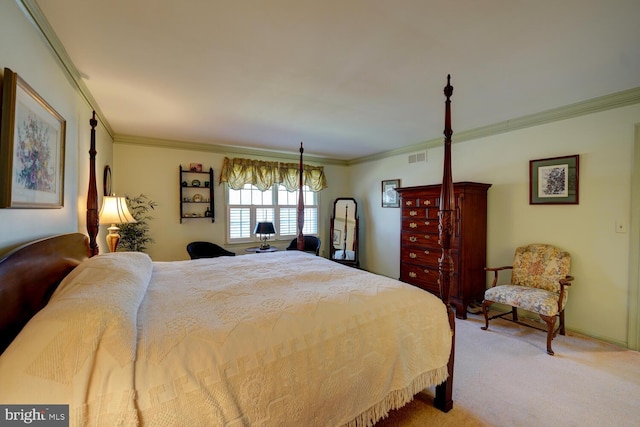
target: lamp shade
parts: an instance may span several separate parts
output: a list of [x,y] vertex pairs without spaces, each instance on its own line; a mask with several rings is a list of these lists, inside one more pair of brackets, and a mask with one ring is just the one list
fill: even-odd
[[99,224],[114,224],[133,223],[137,222],[129,211],[124,197],[104,196],[102,201],[102,205],[99,214]]
[[258,222],[256,226],[254,232],[254,234],[259,234],[263,235],[268,234],[275,234],[276,232],[275,228],[272,222]]

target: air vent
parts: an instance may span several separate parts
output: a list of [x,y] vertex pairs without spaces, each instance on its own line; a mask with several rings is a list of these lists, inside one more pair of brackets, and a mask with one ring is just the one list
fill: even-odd
[[416,153],[408,156],[408,162],[409,164],[422,162],[426,162],[427,158],[427,152],[425,151],[423,152]]

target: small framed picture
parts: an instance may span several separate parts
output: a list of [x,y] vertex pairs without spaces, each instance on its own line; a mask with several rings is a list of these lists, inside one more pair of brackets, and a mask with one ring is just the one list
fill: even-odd
[[333,232],[333,242],[334,247],[339,247],[339,246],[341,243],[341,230],[338,230],[334,229]]
[[391,180],[382,180],[382,193],[381,197],[382,203],[382,207],[398,208],[400,205],[399,196],[396,190],[400,185],[400,179],[395,179]]
[[190,163],[190,171],[195,172],[201,172],[202,170],[202,164],[194,163]]
[[579,155],[572,155],[570,156],[558,157],[534,160],[530,160],[530,186],[529,190],[530,196],[530,204],[579,204]]
[[64,167],[66,124],[65,119],[16,73],[5,67],[3,76],[0,136],[0,208],[62,208],[64,197]]

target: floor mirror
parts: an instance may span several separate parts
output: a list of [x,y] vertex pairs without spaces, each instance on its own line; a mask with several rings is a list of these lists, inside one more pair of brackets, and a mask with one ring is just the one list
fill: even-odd
[[359,228],[358,223],[357,201],[353,198],[338,198],[334,200],[330,229],[331,236],[330,253],[331,260],[356,267],[359,266],[358,232]]

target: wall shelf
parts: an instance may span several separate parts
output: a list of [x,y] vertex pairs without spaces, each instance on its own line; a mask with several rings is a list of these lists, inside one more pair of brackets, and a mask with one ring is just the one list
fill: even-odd
[[210,219],[212,223],[215,222],[214,199],[214,193],[213,188],[214,178],[213,169],[211,168],[207,171],[196,171],[184,168],[180,164],[179,171],[180,201],[180,223],[188,219]]

